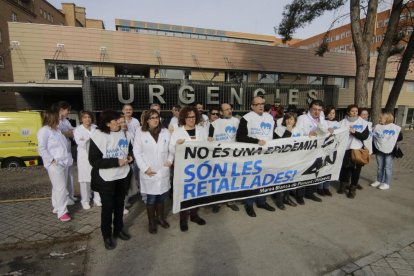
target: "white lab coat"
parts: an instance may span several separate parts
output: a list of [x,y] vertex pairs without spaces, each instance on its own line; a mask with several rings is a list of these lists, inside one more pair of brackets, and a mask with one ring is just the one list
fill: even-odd
[[208,136],[206,132],[205,131],[204,127],[200,126],[201,125],[196,125],[196,138],[197,139],[193,140],[191,138],[185,129],[184,126],[180,127],[177,129],[172,133],[170,142],[169,151],[172,157],[174,157],[175,153],[175,149],[177,140],[182,139],[186,140],[184,141],[207,141]]
[[319,118],[319,122],[312,118],[311,114],[308,112],[309,113],[299,116],[297,120],[296,127],[301,130],[303,134],[308,136],[311,131],[315,131],[318,135],[323,135],[328,133],[328,124],[324,117],[323,113],[321,111]]
[[55,160],[57,164],[63,167],[68,167],[72,165],[73,161],[72,155],[68,150],[68,141],[64,135],[58,130],[53,129],[48,126],[44,126],[39,130],[37,134],[38,142],[38,148],[39,154],[42,158],[45,169],[46,168],[50,167],[52,161]]
[[[38,146],[39,154],[42,158],[44,166],[47,170],[52,186],[52,195],[51,199],[53,208],[53,213],[57,214],[58,219],[59,218],[68,212],[67,207],[69,193],[67,187],[67,183],[69,176],[69,168],[73,162],[72,156],[68,151],[68,142],[65,136],[58,130],[53,129],[48,126],[44,126],[37,132]],[[56,163],[52,164],[53,159]]]
[[[170,188],[170,168],[163,165],[168,159],[171,163],[174,159],[169,153],[170,135],[168,130],[163,128],[160,132],[157,143],[149,132],[148,130],[144,132],[140,129],[137,130],[137,134],[134,141],[133,150],[134,156],[140,171],[139,175],[140,179],[141,193],[155,195],[159,195],[167,192]],[[153,176],[149,176],[144,173],[149,169],[148,168],[157,173]]]
[[91,125],[90,130],[89,130],[82,125],[80,125],[74,129],[74,138],[77,144],[77,156],[78,178],[79,182],[91,182],[91,173],[92,167],[89,162],[88,157],[89,148],[91,133],[96,129],[96,125]]

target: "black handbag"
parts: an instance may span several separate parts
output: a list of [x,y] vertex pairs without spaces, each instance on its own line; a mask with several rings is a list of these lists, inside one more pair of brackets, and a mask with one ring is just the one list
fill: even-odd
[[401,149],[398,144],[396,144],[393,150],[393,156],[396,158],[402,158],[404,155]]

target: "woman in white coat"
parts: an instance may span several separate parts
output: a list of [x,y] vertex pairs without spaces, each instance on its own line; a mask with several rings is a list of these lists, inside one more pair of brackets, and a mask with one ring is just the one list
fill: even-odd
[[349,138],[342,165],[340,173],[340,185],[338,193],[343,193],[345,185],[351,178],[349,189],[347,195],[348,198],[354,198],[356,194],[356,191],[360,176],[362,165],[357,164],[352,161],[351,154],[353,149],[360,149],[364,147],[363,141],[367,139],[369,136],[368,124],[365,120],[358,116],[358,106],[353,104],[348,106],[346,110],[346,114],[345,118],[340,122],[342,127],[346,127],[349,131]]
[[[175,153],[175,148],[177,144],[182,144],[186,141],[207,141],[208,135],[204,127],[199,125],[199,123],[201,120],[201,115],[195,107],[185,107],[180,111],[179,118],[179,123],[180,127],[175,130],[172,134],[169,149],[170,153],[173,157]],[[206,221],[198,216],[198,208],[194,208],[187,211],[180,211],[180,229],[184,232],[188,230],[188,216],[190,216],[190,220],[195,223],[199,225],[205,225]]]
[[44,112],[43,117],[43,127],[37,132],[38,146],[39,154],[42,158],[44,166],[47,170],[52,186],[52,198],[53,213],[56,213],[59,220],[63,222],[72,220],[67,210],[68,196],[67,183],[69,167],[72,165],[73,161],[72,156],[68,151],[68,141],[58,128],[59,122],[59,118],[58,113],[49,110]]
[[140,171],[139,175],[141,186],[141,192],[147,195],[146,205],[149,224],[149,232],[153,234],[157,233],[157,224],[164,228],[169,228],[170,224],[165,220],[164,205],[164,201],[168,196],[168,192],[170,188],[170,168],[172,164],[173,158],[168,152],[170,140],[170,135],[168,130],[162,127],[158,111],[152,109],[144,112],[141,118],[142,126],[137,131],[133,147],[133,153]]
[[[91,173],[92,167],[89,162],[88,158],[91,133],[96,129],[96,125],[93,124],[93,116],[92,112],[88,111],[80,111],[79,118],[82,124],[75,128],[74,133],[74,138],[77,144],[77,157],[78,179],[80,186],[81,202],[83,209],[87,210],[90,209],[91,189]],[[93,200],[96,206],[102,206],[101,203],[100,197],[98,192],[94,192]]]

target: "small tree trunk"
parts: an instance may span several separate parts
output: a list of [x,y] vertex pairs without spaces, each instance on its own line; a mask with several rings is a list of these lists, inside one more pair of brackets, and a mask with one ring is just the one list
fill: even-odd
[[389,22],[387,28],[384,38],[379,50],[375,71],[375,76],[373,85],[372,89],[371,100],[371,120],[375,126],[378,122],[379,116],[381,112],[382,104],[383,85],[385,77],[386,71],[387,62],[389,57],[390,51],[392,47],[393,37],[397,29],[401,12],[403,8],[403,0],[394,0]]
[[378,3],[378,0],[369,0],[367,10],[368,8],[367,17],[361,25],[360,16],[360,0],[351,0],[350,4],[351,28],[353,41],[355,46],[356,66],[355,98],[354,100],[357,105],[360,106],[366,107],[368,103],[368,81],[370,65],[370,47],[375,25],[375,21]]
[[401,63],[396,76],[393,86],[388,98],[385,109],[388,112],[394,113],[393,112],[399,97],[401,90],[403,84],[410,64],[413,57],[414,51],[414,38],[413,33],[411,33],[409,41],[407,45],[404,53],[402,57]]

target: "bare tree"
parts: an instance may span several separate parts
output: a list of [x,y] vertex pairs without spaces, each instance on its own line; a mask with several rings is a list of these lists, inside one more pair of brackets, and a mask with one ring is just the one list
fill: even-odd
[[[384,80],[389,57],[404,51],[400,64],[396,78],[387,103],[386,109],[390,111],[394,109],[413,55],[413,50],[414,44],[412,34],[405,48],[398,44],[399,39],[396,39],[397,30],[400,25],[400,16],[403,9],[411,6],[413,1],[408,1],[404,4],[402,0],[393,0],[393,4],[391,14],[383,41],[378,51],[373,88],[371,98],[373,123],[377,122],[379,113],[381,112],[383,87]],[[368,81],[370,65],[370,51],[372,39],[374,32],[378,4],[378,0],[369,0],[366,7],[363,7],[366,16],[364,20],[360,19],[361,11],[361,3],[367,1],[350,0],[350,8],[351,28],[352,36],[355,47],[356,66],[355,103],[361,106],[368,106]],[[320,0],[293,0],[291,4],[286,6],[283,14],[283,18],[277,30],[282,37],[284,41],[291,39],[295,29],[305,26],[326,11],[330,11],[346,4],[347,1],[331,1],[330,4]],[[322,56],[328,49],[327,41],[324,40],[316,52],[316,54]],[[314,9],[320,9],[316,13]],[[411,27],[414,25],[411,20]]]

